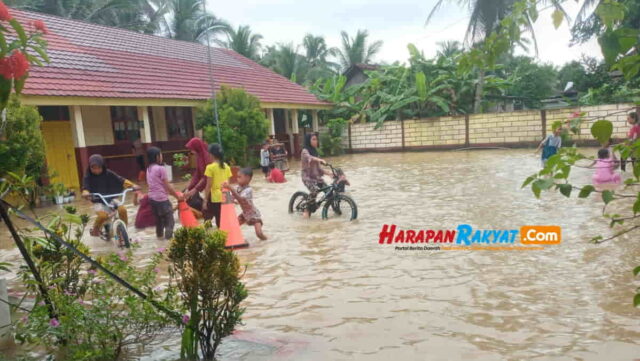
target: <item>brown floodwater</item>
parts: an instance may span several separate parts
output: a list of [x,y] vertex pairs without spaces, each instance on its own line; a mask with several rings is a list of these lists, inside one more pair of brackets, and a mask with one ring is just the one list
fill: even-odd
[[[631,270],[640,263],[640,245],[637,232],[597,246],[588,242],[593,236],[613,234],[601,214],[601,201],[595,197],[589,199],[565,198],[558,193],[544,193],[539,201],[529,190],[519,188],[525,178],[539,168],[539,158],[529,150],[487,150],[346,155],[329,160],[344,169],[352,185],[347,191],[358,204],[359,218],[353,222],[320,219],[318,212],[308,220],[286,213],[290,194],[303,188],[295,163],[286,184],[268,184],[257,171],[253,183],[255,202],[262,213],[268,241],[258,241],[251,227],[242,228],[250,247],[236,252],[248,268],[244,280],[249,290],[243,326],[221,346],[220,360],[602,360],[629,360],[640,357],[640,312],[632,307],[633,294],[640,281],[634,279]],[[461,223],[480,229],[517,229],[523,225],[561,225],[563,242],[537,251],[401,251],[377,242],[383,224],[394,224],[403,229],[454,229]],[[177,360],[179,355],[179,337],[174,334],[141,352],[143,360]],[[131,228],[133,236],[141,239],[142,248],[136,251],[141,260],[167,243],[155,239],[152,229],[138,232]],[[17,261],[20,257],[4,234],[0,243],[0,261]],[[89,237],[86,241],[95,252],[111,252],[114,246]],[[572,179],[576,183],[589,184],[592,170],[574,169]]]

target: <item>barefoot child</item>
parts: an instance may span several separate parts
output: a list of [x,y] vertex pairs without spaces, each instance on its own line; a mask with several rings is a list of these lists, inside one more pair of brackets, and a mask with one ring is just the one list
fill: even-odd
[[215,216],[218,229],[220,225],[222,194],[221,188],[223,183],[228,182],[232,175],[229,165],[224,162],[224,154],[219,144],[211,144],[209,147],[209,152],[212,156],[213,162],[208,165],[205,170],[206,181],[205,192],[205,197],[202,208],[203,215],[205,220],[212,220]]
[[262,231],[262,227],[263,223],[261,219],[261,215],[253,203],[253,192],[250,183],[252,179],[253,173],[252,169],[248,168],[242,168],[238,174],[238,181],[239,187],[235,189],[226,182],[223,185],[224,188],[229,188],[233,196],[241,206],[242,212],[238,217],[238,221],[240,225],[244,224],[253,225],[255,229],[256,235],[260,240],[266,240],[267,238]]
[[174,224],[175,224],[172,205],[168,198],[169,193],[179,201],[183,201],[183,197],[178,195],[169,182],[163,163],[163,157],[160,149],[156,147],[150,147],[147,152],[149,165],[147,169],[148,196],[155,220],[156,230],[156,235],[159,239],[163,237],[167,240],[172,239]]
[[[90,235],[95,237],[100,236],[100,230],[102,226],[108,218],[108,215],[104,208],[104,202],[99,198],[91,198],[91,193],[98,193],[104,195],[118,194],[123,192],[124,188],[130,188],[139,189],[136,185],[107,168],[103,158],[100,154],[92,154],[89,159],[89,167],[86,173],[83,181],[82,194],[84,198],[92,201],[97,216],[92,229],[90,231]],[[123,204],[118,207],[119,218],[127,224],[128,220],[127,211]],[[110,202],[113,198],[106,200]]]

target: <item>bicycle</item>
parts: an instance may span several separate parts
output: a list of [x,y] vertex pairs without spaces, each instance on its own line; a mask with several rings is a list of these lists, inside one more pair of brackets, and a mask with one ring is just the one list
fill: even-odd
[[[320,190],[323,194],[322,198],[318,201],[309,199],[309,193],[301,191],[295,192],[292,196],[289,203],[289,213],[302,213],[308,210],[310,214],[315,212],[324,203],[322,207],[322,219],[329,219],[329,209],[333,210],[334,215],[339,217],[345,214],[349,217],[349,221],[357,219],[358,210],[355,201],[350,197],[344,194],[346,186],[350,184],[346,178],[343,171],[339,168],[335,168],[330,164],[325,164],[331,169],[333,177],[333,182],[329,185],[324,185]],[[350,209],[343,209],[344,205],[348,206]]]
[[[130,242],[126,224],[119,218],[118,209],[119,206],[125,203],[127,193],[134,190],[134,188],[128,188],[121,193],[108,195],[104,195],[97,193],[90,193],[89,195],[94,199],[100,199],[103,203],[104,209],[108,215],[107,221],[105,222],[101,231],[100,238],[110,243],[113,240],[116,246],[128,248],[130,247]],[[120,200],[116,199],[121,196]]]

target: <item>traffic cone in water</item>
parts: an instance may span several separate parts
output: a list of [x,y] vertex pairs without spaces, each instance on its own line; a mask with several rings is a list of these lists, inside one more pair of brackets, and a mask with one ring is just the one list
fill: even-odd
[[[178,204],[178,209],[179,217],[180,221],[183,226],[188,228],[197,227],[199,224],[191,208],[185,201],[180,201]],[[180,196],[182,196],[182,193],[178,192],[176,193]]]
[[244,239],[240,227],[235,210],[232,194],[227,190],[223,191],[223,201],[221,205],[221,214],[220,229],[227,232],[227,238],[225,246],[227,248],[237,248],[248,247],[249,245]]

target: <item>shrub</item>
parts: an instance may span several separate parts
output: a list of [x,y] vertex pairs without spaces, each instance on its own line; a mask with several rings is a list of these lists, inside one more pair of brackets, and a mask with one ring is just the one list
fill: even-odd
[[240,278],[240,268],[238,259],[232,251],[225,249],[226,233],[218,230],[214,231],[198,226],[197,228],[182,228],[177,231],[171,244],[169,254],[171,282],[176,282],[184,305],[188,308],[187,326],[183,332],[181,356],[193,359],[198,357],[198,344],[202,357],[206,360],[214,360],[216,350],[223,338],[231,334],[236,326],[241,323],[241,316],[244,310],[239,305],[247,296],[247,292]]
[[45,159],[44,142],[41,133],[40,124],[42,119],[36,108],[29,106],[22,106],[16,97],[12,97],[7,108],[7,124],[2,137],[0,137],[0,169],[0,177],[5,176],[9,171],[20,175],[25,174],[35,179],[39,178]]
[[[246,164],[248,159],[249,147],[260,144],[266,139],[268,132],[268,122],[257,98],[241,89],[235,89],[223,86],[217,96],[219,111],[220,129],[222,145],[227,159],[233,164]],[[208,101],[206,105],[198,109],[196,117],[197,127],[204,130],[204,139],[209,143],[218,143],[217,130],[214,117],[212,101]]]
[[346,120],[342,118],[336,118],[330,119],[327,123],[328,133],[320,135],[320,151],[323,156],[331,156],[340,155],[344,153],[342,145],[342,136],[344,129],[347,124]]
[[[43,301],[43,296],[38,292],[37,283],[28,269],[22,267],[20,275],[29,292],[36,294],[36,302],[31,312],[16,323],[16,339],[20,342],[42,347],[50,354],[49,359],[66,360],[115,360],[122,359],[128,348],[135,345],[142,346],[151,342],[158,333],[173,322],[170,318],[161,313],[148,302],[133,294],[108,276],[86,266],[80,257],[54,240],[22,231],[27,246],[42,278],[52,305],[51,310]],[[155,288],[159,264],[162,259],[162,253],[156,253],[143,268],[137,268],[131,263],[132,250],[127,250],[97,258],[99,263],[156,300],[163,298],[165,304],[171,307],[176,294],[170,287],[162,296],[159,289]],[[49,215],[48,228],[84,253],[89,255],[89,249],[80,241],[89,219],[86,215],[77,215],[74,208],[66,208],[64,215]],[[133,248],[138,247],[134,241]]]

